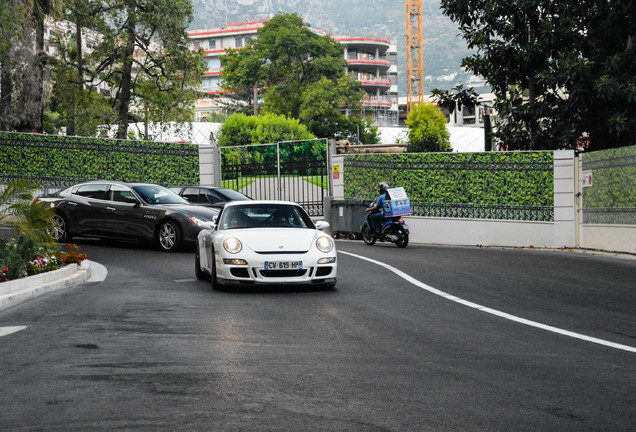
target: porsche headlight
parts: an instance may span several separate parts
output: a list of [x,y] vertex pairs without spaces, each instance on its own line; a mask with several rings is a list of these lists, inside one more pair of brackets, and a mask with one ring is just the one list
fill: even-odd
[[237,238],[233,237],[228,237],[230,238],[225,239],[223,245],[226,251],[227,251],[234,254],[240,252],[242,248],[242,244],[241,243]]
[[320,236],[316,241],[316,245],[318,249],[322,252],[326,253],[331,251],[333,248],[333,242],[330,237],[324,236]]

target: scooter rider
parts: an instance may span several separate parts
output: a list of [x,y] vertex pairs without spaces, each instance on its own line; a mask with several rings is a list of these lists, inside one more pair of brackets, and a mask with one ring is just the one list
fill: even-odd
[[377,201],[375,205],[366,209],[366,211],[374,212],[369,216],[375,230],[375,234],[379,236],[381,233],[384,220],[384,202],[386,199],[386,194],[389,187],[388,183],[382,181],[379,185],[379,196]]

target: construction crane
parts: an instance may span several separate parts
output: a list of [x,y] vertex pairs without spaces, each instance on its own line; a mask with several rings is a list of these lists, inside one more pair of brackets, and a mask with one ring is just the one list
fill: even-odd
[[406,85],[407,83],[407,116],[413,104],[424,101],[423,80],[423,35],[422,0],[405,0],[406,30],[406,52],[407,74]]

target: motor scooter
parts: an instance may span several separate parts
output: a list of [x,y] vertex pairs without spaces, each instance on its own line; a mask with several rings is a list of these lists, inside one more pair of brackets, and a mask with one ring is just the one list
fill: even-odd
[[[399,216],[389,217],[385,217],[383,224],[382,229],[380,234],[374,233],[373,225],[370,218],[371,214],[378,212],[378,210],[374,211],[368,211],[366,218],[361,227],[361,235],[364,242],[368,245],[374,245],[378,241],[395,243],[397,247],[404,248],[407,246],[409,239],[409,229],[403,218]],[[370,206],[373,206],[373,202]]]

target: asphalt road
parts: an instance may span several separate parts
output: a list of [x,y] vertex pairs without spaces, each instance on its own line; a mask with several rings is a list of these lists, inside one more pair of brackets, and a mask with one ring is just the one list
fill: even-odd
[[[108,268],[108,279],[45,296],[0,313],[0,326],[29,326],[24,330],[0,338],[0,430],[5,431],[603,431],[633,431],[636,420],[636,353],[624,348],[636,347],[636,260],[554,251],[448,247],[409,245],[405,250],[391,245],[366,246],[356,241],[339,241],[339,278],[336,290],[268,288],[212,291],[207,283],[193,279],[193,252],[169,254],[145,248],[78,240],[83,252]],[[517,316],[551,328],[539,328],[514,320]],[[557,332],[558,328],[594,339],[588,340]],[[357,256],[379,260],[393,267],[385,268]],[[614,342],[618,347],[603,345],[597,341]]]

